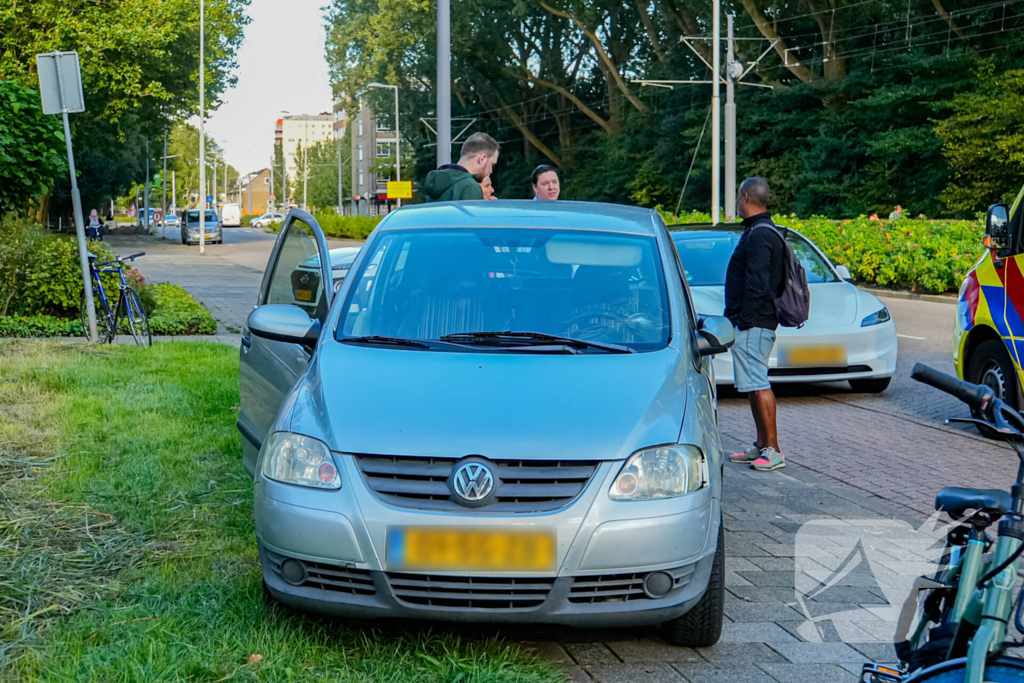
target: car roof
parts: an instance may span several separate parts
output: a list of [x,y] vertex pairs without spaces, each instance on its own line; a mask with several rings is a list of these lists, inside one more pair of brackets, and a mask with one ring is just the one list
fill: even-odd
[[393,211],[381,225],[381,231],[421,228],[478,227],[574,228],[653,235],[660,218],[654,210],[606,203],[567,201],[499,200],[483,201],[442,202],[416,205]]
[[[741,223],[720,223],[716,225],[709,223],[694,223],[690,224],[676,224],[667,226],[674,240],[684,236],[701,237],[713,237],[717,235],[734,235],[742,233],[745,228]],[[795,236],[810,242],[808,238],[794,228],[783,226],[779,226],[785,228],[787,237]]]

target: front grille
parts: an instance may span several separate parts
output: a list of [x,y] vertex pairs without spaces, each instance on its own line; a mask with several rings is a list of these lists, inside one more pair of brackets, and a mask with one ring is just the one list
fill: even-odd
[[[365,570],[307,561],[299,561],[305,566],[307,579],[300,585],[322,590],[358,595],[375,595],[375,588],[369,571]],[[266,551],[272,569],[276,575],[284,580],[281,571],[281,565],[288,558]]]
[[825,375],[847,374],[852,373],[869,372],[873,369],[867,365],[853,365],[844,367],[799,367],[773,368],[769,369],[768,374],[771,377],[800,376]]
[[[650,572],[633,573],[609,575],[581,576],[576,577],[570,589],[569,602],[578,603],[626,602],[639,599],[650,599],[643,590],[644,579]],[[695,564],[666,570],[673,578],[673,591],[680,589],[689,583],[696,566]]]
[[599,461],[569,461],[499,460],[491,461],[492,471],[502,483],[493,501],[484,507],[467,508],[451,500],[447,482],[457,458],[431,458],[421,457],[356,455],[355,459],[369,487],[384,501],[398,506],[429,510],[526,513],[552,511],[566,506],[582,492],[599,466]]
[[545,601],[554,584],[554,578],[512,578],[445,576],[421,574],[387,573],[386,577],[396,598],[403,603],[414,606],[511,611],[521,611],[537,608]]

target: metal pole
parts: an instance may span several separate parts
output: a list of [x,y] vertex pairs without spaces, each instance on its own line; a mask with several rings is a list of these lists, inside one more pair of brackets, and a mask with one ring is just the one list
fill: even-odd
[[437,21],[437,100],[436,104],[437,114],[437,165],[440,166],[451,163],[451,106],[450,47],[450,0],[438,0]]
[[307,196],[308,176],[308,119],[304,124],[303,153],[304,172],[303,175],[303,210],[308,210]]
[[734,51],[734,15],[728,14],[727,20],[726,96],[725,115],[725,178],[724,183],[725,221],[731,221],[735,220],[736,184],[736,109],[734,99],[735,82],[732,71],[735,58]]
[[344,214],[344,203],[342,167],[342,147],[343,137],[339,137],[337,144],[337,156],[338,178],[338,212],[342,217]]
[[172,171],[172,206],[177,207],[176,196],[176,171]]
[[712,79],[713,83],[712,102],[712,187],[711,210],[712,224],[718,224],[720,220],[720,161],[721,139],[720,121],[721,117],[720,108],[720,77],[721,73],[720,62],[720,0],[713,0],[713,50]]
[[166,239],[166,227],[167,205],[166,201],[167,195],[167,186],[166,182],[167,166],[167,134],[165,131],[164,141],[164,145],[162,183],[162,200],[161,239]]
[[[399,90],[397,84],[395,87],[395,117],[396,155],[396,179],[399,183],[401,180],[400,157],[400,137],[399,114]],[[402,203],[400,197],[397,201],[397,207],[401,209]]]
[[[205,71],[204,54],[205,32],[205,0],[200,0],[199,89],[199,185],[203,193],[207,192],[205,170]],[[205,255],[205,198],[204,196],[199,213],[199,221],[200,235],[199,246],[201,255]]]
[[[62,115],[69,163],[71,191],[81,269],[82,269],[84,299],[86,308],[90,339],[96,341],[98,337],[96,319],[85,232],[80,193],[77,184],[68,114],[65,111]],[[58,64],[58,77],[60,72]]]
[[[248,202],[248,211],[251,218],[252,215],[252,183],[253,179],[251,173],[249,176],[249,182],[247,186]],[[241,181],[240,179],[239,191],[241,194]]]
[[144,225],[148,236],[150,229],[149,198],[151,180],[150,167],[150,151],[149,142],[147,138],[146,145],[146,169],[145,188],[143,192],[145,211],[145,218]]

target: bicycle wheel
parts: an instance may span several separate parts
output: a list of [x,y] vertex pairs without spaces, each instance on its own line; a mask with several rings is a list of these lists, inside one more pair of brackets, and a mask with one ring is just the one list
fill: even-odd
[[108,310],[102,305],[102,299],[99,294],[99,290],[93,287],[93,298],[96,320],[98,339],[94,340],[90,337],[87,312],[85,302],[84,290],[80,297],[80,318],[83,328],[83,336],[90,342],[94,341],[98,343],[106,343],[112,340],[114,333],[111,327],[110,314]]
[[[905,679],[904,683],[962,683],[965,679],[966,658],[961,658],[942,663],[916,673]],[[1024,662],[1012,658],[1002,657],[996,660],[992,660],[985,666],[984,683],[1019,683],[1024,682]]]
[[145,348],[151,347],[152,341],[152,336],[147,314],[138,295],[133,288],[128,287],[121,290],[121,298],[118,306],[117,329],[121,328],[123,322],[127,325],[138,346]]

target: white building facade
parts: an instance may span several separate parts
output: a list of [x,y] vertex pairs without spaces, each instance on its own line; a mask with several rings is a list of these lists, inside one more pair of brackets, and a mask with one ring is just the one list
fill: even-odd
[[323,142],[331,141],[334,137],[334,118],[332,114],[325,113],[317,115],[291,115],[278,119],[275,131],[275,142],[283,144],[283,151],[290,189],[294,192],[299,178],[298,169],[303,162],[302,150]]

